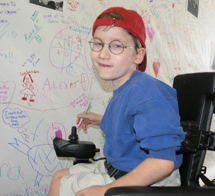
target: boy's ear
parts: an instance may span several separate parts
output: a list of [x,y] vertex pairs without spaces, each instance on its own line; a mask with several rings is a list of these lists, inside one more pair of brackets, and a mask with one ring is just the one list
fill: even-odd
[[137,64],[141,64],[143,62],[145,55],[146,51],[145,48],[139,48],[138,47],[137,52],[135,60],[136,65]]

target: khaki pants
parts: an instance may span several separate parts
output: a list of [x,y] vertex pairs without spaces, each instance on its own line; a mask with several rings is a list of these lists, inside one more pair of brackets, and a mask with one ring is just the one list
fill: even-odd
[[[70,173],[68,176],[64,176],[61,181],[60,186],[60,196],[75,196],[75,193],[87,187],[89,187],[95,185],[103,185],[108,184],[116,180],[112,177],[110,177],[107,173],[106,169],[104,165],[104,161],[102,160],[103,161],[98,161],[91,164],[79,164],[75,165],[70,168]],[[179,170],[175,170],[171,175],[164,179],[152,185],[153,186],[180,186],[180,177]]]

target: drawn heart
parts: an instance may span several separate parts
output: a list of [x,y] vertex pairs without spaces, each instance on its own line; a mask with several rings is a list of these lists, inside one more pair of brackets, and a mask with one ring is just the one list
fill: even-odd
[[160,67],[160,62],[156,61],[154,61],[153,64],[153,69],[156,76],[157,77]]
[[15,82],[11,81],[0,81],[0,112],[2,111],[10,105],[13,97],[14,95],[15,89],[16,87]]
[[55,132],[56,137],[60,138],[61,140],[62,138],[62,134],[61,130],[59,130]]
[[151,28],[147,27],[147,30],[148,36],[151,42],[152,40],[153,42],[155,32],[154,31],[152,27]]

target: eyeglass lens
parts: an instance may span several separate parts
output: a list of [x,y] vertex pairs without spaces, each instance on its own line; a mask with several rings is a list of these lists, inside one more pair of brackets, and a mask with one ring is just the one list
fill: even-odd
[[[107,44],[109,48],[110,52],[112,52],[114,54],[121,54],[123,51],[125,47],[120,41],[115,40],[113,41],[108,44]],[[92,50],[96,52],[97,52],[101,51],[104,46],[107,43],[103,43],[100,39],[92,39],[89,43]]]

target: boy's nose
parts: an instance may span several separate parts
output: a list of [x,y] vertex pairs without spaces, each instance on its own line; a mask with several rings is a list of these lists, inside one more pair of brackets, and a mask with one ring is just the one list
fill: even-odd
[[110,56],[110,52],[109,45],[105,44],[104,45],[102,49],[99,54],[100,58],[109,58]]

